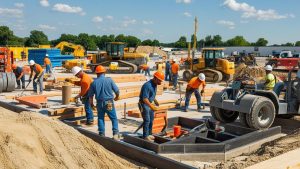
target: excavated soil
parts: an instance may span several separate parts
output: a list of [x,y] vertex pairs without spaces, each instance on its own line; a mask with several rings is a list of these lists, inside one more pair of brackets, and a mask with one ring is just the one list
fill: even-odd
[[213,168],[220,169],[242,169],[266,160],[277,156],[292,150],[299,148],[300,144],[300,134],[299,132],[294,134],[283,137],[267,143],[263,144],[258,150],[253,153],[249,154],[244,154],[240,156],[234,158],[228,161],[220,163],[213,167]]
[[136,52],[143,53],[148,53],[146,54],[152,53],[156,53],[160,55],[161,56],[167,56],[167,53],[163,51],[158,47],[146,46],[139,46],[136,48]]
[[39,168],[55,169],[68,168],[76,169],[83,168],[89,169],[96,168],[109,168],[114,169],[135,168],[139,168],[139,167],[115,155],[90,139],[84,136],[72,128],[58,121],[53,120],[49,118],[39,114],[27,112],[23,112],[19,114],[0,108],[0,169],[15,168],[32,168],[30,169]]

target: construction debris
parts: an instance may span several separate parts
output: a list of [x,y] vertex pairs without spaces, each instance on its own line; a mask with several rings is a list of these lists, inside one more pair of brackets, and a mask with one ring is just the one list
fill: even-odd
[[20,103],[27,105],[31,107],[37,108],[39,109],[45,107],[47,107],[47,97],[42,95],[34,95],[32,96],[24,96],[16,98],[19,102]]
[[163,51],[158,47],[148,46],[139,46],[136,48],[136,52],[143,53],[148,53],[146,54],[152,53],[156,53],[160,55],[161,56],[167,56],[167,53]]

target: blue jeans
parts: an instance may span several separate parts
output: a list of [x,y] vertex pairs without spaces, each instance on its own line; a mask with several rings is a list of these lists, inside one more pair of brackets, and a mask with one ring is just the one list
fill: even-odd
[[154,117],[154,113],[150,108],[150,107],[145,104],[141,103],[141,104],[143,111],[140,113],[142,113],[143,123],[143,138],[145,138],[150,135],[152,135],[152,129]]
[[178,74],[173,74],[172,76],[172,80],[174,88],[177,88],[178,76]]
[[51,73],[51,66],[50,65],[46,65],[46,73]]
[[145,76],[148,76],[146,75],[151,76],[150,73],[150,69],[149,67],[146,71],[145,69]]
[[20,86],[22,81],[22,89],[25,89],[25,75],[23,75],[20,80],[17,80],[18,77],[16,77],[17,86]]
[[[37,84],[38,83],[40,88],[40,92],[43,92],[43,78],[44,74],[42,74],[39,78],[39,79],[37,83],[35,81],[33,81],[33,86],[34,92],[37,92]],[[37,78],[37,77],[36,75],[33,79],[33,80]]]
[[192,89],[190,90],[186,90],[185,99],[185,109],[188,109],[190,100],[192,94],[194,93],[197,101],[197,105],[199,109],[200,108],[202,104],[201,101],[201,96],[199,92],[199,89]]
[[170,81],[171,78],[170,73],[169,71],[165,71],[165,81]]
[[[118,121],[114,104],[112,105],[112,109],[111,111],[107,110],[107,105],[108,101],[103,101],[101,102],[97,102],[98,121],[98,126],[99,134],[101,135],[105,135],[105,123],[104,116],[105,118],[105,113],[107,113],[109,117],[112,122],[112,126],[113,134],[114,135],[119,133],[118,126]],[[111,101],[113,102],[112,99]]]
[[90,99],[86,98],[83,100],[84,106],[84,107],[86,114],[87,122],[90,122],[94,120],[94,117],[91,105],[90,106],[89,100]]

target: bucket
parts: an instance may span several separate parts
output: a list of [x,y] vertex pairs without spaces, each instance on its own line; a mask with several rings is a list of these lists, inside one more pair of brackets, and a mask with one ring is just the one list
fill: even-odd
[[174,133],[174,137],[178,137],[181,133],[181,126],[179,125],[174,125],[173,128]]

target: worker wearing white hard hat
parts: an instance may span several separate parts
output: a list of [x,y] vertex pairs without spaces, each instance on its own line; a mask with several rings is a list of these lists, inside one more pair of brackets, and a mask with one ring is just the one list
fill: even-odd
[[266,73],[264,87],[265,90],[273,90],[274,87],[276,83],[276,76],[272,74],[273,67],[270,65],[266,65],[265,68]]
[[75,98],[76,102],[79,98],[84,105],[84,107],[86,114],[86,119],[87,117],[86,124],[88,125],[92,125],[94,122],[94,118],[91,104],[89,102],[88,92],[90,88],[90,86],[93,81],[93,79],[87,74],[82,71],[82,68],[78,67],[79,66],[74,66],[72,69],[72,74],[78,78],[80,78],[80,81],[72,81],[71,79],[67,78],[64,80],[67,82],[73,83],[74,85],[82,87],[80,92]]
[[51,73],[52,71],[51,72],[52,66],[52,64],[48,54],[46,54],[44,60],[44,65],[46,69],[46,73]]
[[[33,82],[34,95],[35,94],[37,94],[37,85],[39,85],[40,90],[40,94],[44,93],[43,92],[43,81],[44,71],[41,65],[37,64],[34,60],[31,60],[29,61],[31,72],[29,80],[29,84],[32,80]],[[34,77],[33,75],[34,73]]]
[[[206,84],[205,79],[205,75],[202,73],[201,73],[197,76],[199,77],[193,77],[189,82],[186,89],[185,100],[185,106],[183,110],[183,111],[187,112],[188,110],[190,99],[192,94],[194,93],[197,100],[197,109],[200,113],[200,111],[205,108],[204,107],[201,102],[201,96],[202,95],[203,95],[205,88]],[[200,95],[199,89],[200,85],[202,87],[201,92],[201,95]]]

